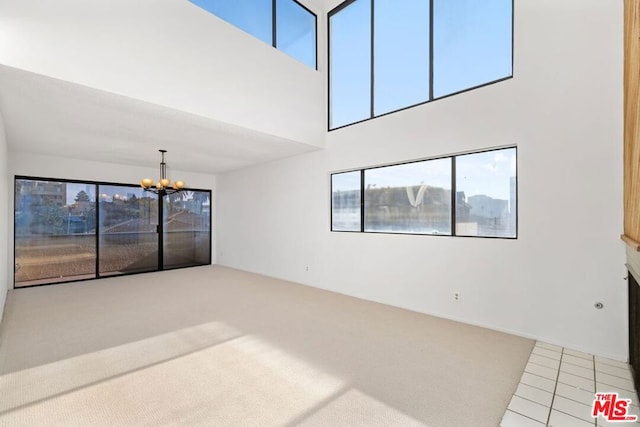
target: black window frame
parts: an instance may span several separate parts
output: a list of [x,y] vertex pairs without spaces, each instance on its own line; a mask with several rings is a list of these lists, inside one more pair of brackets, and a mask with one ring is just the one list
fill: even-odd
[[370,75],[371,84],[370,93],[370,117],[343,125],[335,127],[331,126],[331,24],[331,17],[358,0],[346,0],[327,13],[327,131],[329,132],[354,125],[436,101],[502,82],[513,78],[514,70],[514,46],[515,38],[514,34],[515,18],[515,0],[511,0],[511,75],[451,93],[437,97],[433,97],[434,89],[434,42],[433,38],[434,28],[433,12],[434,10],[434,0],[424,0],[429,2],[429,50],[428,55],[429,59],[428,88],[427,100],[377,115],[374,114],[375,92],[375,59],[374,55],[375,23],[375,0],[371,0],[371,17],[370,56],[371,54]]
[[[271,46],[276,49],[277,49],[300,62],[306,65],[306,63],[291,55],[279,49],[277,45],[277,0],[272,0],[271,5]],[[287,0],[296,4],[311,15],[314,20],[314,43],[315,47],[314,56],[314,65],[313,69],[317,71],[318,69],[318,23],[317,14],[297,0]],[[235,24],[220,17],[219,18],[248,34],[252,35]],[[218,16],[213,12],[195,3],[192,4],[216,16]],[[257,40],[265,41],[255,36],[254,36]]]
[[[480,238],[487,239],[496,239],[517,240],[519,233],[519,213],[518,174],[518,145],[503,146],[471,151],[447,155],[443,155],[385,164],[346,170],[337,171],[329,173],[330,189],[330,222],[329,227],[331,232],[342,233],[356,233],[379,234],[404,235],[446,237]],[[365,231],[365,171],[393,166],[431,161],[432,160],[446,159],[451,158],[451,234],[412,233],[408,232],[374,231]],[[456,161],[457,157],[498,151],[506,149],[514,149],[516,158],[515,171],[515,194],[516,200],[515,213],[514,236],[497,236],[458,234],[456,232],[456,206],[457,202]],[[360,230],[333,230],[333,176],[350,172],[360,172]]]
[[[313,11],[297,0],[288,0],[295,3],[312,16],[314,20],[314,44],[315,48],[314,57],[314,65],[313,69],[317,71],[318,69],[318,22],[317,15]],[[294,57],[279,49],[277,45],[277,0],[272,0],[272,47],[276,48],[284,53],[300,62],[305,63]]]
[[[365,188],[364,187],[364,173],[365,169],[356,169],[354,170],[349,170],[331,173],[330,176],[330,192],[331,196],[330,217],[331,221],[330,226],[331,231],[351,233],[357,233],[362,231],[365,217],[364,216],[364,196],[363,196]],[[359,219],[360,223],[360,230],[333,230],[333,193],[334,195],[333,186],[333,175],[338,175],[346,173],[353,173],[355,172],[359,172],[360,185],[359,189],[360,193],[360,201],[359,205],[360,211]]]
[[[22,175],[14,175],[13,195],[14,199],[13,214],[13,258],[14,266],[16,262],[16,184],[18,180],[25,180],[51,182],[90,185],[95,186],[96,192],[95,208],[96,210],[96,228],[95,232],[96,248],[96,255],[94,277],[65,280],[21,286],[16,287],[15,276],[15,269],[13,276],[13,289],[26,289],[36,287],[88,281],[141,274],[195,267],[199,266],[212,264],[213,222],[213,213],[212,209],[213,203],[213,190],[209,189],[191,188],[184,188],[183,191],[189,191],[208,192],[210,201],[209,220],[209,242],[210,244],[208,262],[205,264],[197,264],[193,265],[164,268],[162,260],[163,252],[162,248],[163,228],[162,216],[158,216],[158,223],[157,230],[159,247],[158,248],[158,268],[154,270],[116,274],[109,274],[102,276],[100,273],[100,230],[99,226],[100,216],[100,198],[97,190],[101,185],[106,186],[110,186],[131,187],[140,188],[139,184],[109,182],[105,181],[80,180],[64,178],[41,177]],[[158,197],[157,201],[158,205],[158,211],[160,214],[162,207],[162,198]]]

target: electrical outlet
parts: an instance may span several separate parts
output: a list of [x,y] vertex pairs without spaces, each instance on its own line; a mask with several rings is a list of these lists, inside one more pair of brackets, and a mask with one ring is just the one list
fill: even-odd
[[459,302],[461,298],[461,296],[460,292],[456,291],[455,293],[454,291],[453,297],[454,301]]

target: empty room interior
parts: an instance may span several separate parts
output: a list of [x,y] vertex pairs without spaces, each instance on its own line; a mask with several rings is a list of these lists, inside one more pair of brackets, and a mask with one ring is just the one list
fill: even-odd
[[[640,6],[636,0],[411,0],[218,0],[60,1],[0,0],[0,194],[0,331],[0,426],[542,426],[638,425],[640,413],[636,372],[640,367],[640,43]],[[625,411],[610,411],[604,402],[613,396]]]

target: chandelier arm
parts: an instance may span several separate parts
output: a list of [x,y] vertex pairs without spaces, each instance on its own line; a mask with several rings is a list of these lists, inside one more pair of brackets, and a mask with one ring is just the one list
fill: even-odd
[[183,188],[177,189],[170,188],[158,189],[154,187],[149,187],[151,188],[143,188],[144,191],[152,193],[158,195],[162,197],[166,195],[169,195],[177,193],[183,191]]

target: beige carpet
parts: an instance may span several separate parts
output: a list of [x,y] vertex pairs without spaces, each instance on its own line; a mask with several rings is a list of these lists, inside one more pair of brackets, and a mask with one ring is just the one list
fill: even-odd
[[530,340],[218,266],[196,268],[10,291],[0,332],[0,426],[295,426],[497,426],[516,387],[534,342]]

